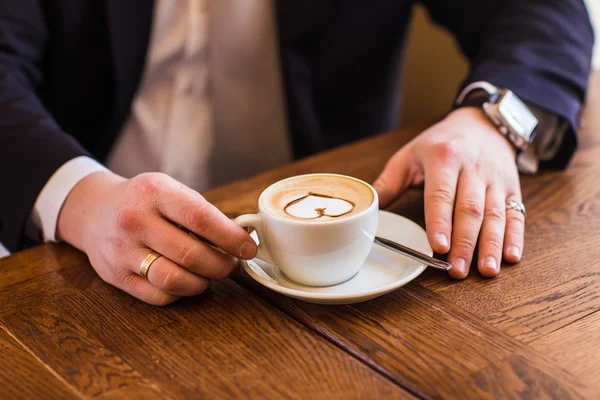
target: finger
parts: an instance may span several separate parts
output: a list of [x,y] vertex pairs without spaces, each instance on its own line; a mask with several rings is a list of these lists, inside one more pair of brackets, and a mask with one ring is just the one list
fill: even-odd
[[150,224],[150,228],[144,231],[141,240],[146,246],[156,251],[176,264],[197,275],[211,279],[223,279],[230,275],[237,265],[237,259],[228,254],[224,254],[203,243],[160,217],[156,217],[154,221]]
[[[199,193],[179,187],[171,190],[159,190],[155,198],[156,207],[159,213],[171,221],[188,229],[199,237],[203,237],[233,256],[244,259],[251,259],[255,257],[257,250],[256,244],[245,230],[238,226],[215,207],[204,199]],[[163,181],[151,184],[145,184],[158,186],[163,184]],[[154,179],[150,177],[145,179]]]
[[391,203],[407,189],[410,184],[410,170],[409,166],[410,146],[406,145],[393,156],[389,159],[380,175],[373,184],[378,194],[380,206],[382,209]]
[[137,274],[127,269],[123,269],[121,275],[107,282],[135,297],[149,304],[160,306],[164,306],[177,300],[181,297],[169,294],[162,291],[154,286],[148,281]]
[[425,173],[425,180],[424,199],[426,228],[429,242],[435,252],[442,254],[447,253],[450,247],[450,238],[452,234],[452,220],[456,191],[457,182],[459,173],[459,164],[448,158],[435,158],[424,165]]
[[[517,210],[513,209],[506,210],[506,229],[504,239],[504,257],[507,262],[512,263],[520,262],[524,246],[524,234],[525,216]],[[509,195],[505,202],[514,201],[520,203],[521,201],[521,194],[517,189],[516,193]]]
[[[174,263],[166,257],[161,256],[151,263],[147,275],[147,280],[156,288],[165,293],[175,296],[191,296],[200,294],[205,291],[208,286],[208,280],[192,273]],[[139,274],[141,261],[153,250],[146,248],[135,252],[134,261],[132,264],[132,272]]]
[[454,218],[451,249],[449,255],[449,259],[453,267],[450,271],[450,275],[455,278],[461,279],[466,277],[471,263],[478,236],[481,228],[483,218],[485,195],[485,186],[479,176],[473,170],[463,170],[460,175],[458,181]]
[[488,187],[486,194],[484,216],[479,241],[479,247],[478,268],[481,274],[486,277],[494,277],[499,273],[502,257],[502,253],[505,229],[506,225],[505,204],[505,191],[493,185]]

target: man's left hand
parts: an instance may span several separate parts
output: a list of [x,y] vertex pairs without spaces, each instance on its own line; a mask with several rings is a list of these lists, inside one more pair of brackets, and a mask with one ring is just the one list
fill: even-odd
[[508,262],[513,263],[520,261],[524,239],[524,215],[514,210],[505,210],[508,201],[522,202],[518,172],[515,161],[516,150],[486,117],[481,109],[470,107],[453,111],[445,119],[423,132],[396,153],[388,162],[374,185],[379,195],[381,208],[387,206],[409,187],[424,184],[425,223],[429,242],[434,251],[441,254],[449,253],[448,260],[454,266],[449,272],[452,277],[461,279],[467,276],[478,240],[478,269],[483,276],[494,277],[499,273],[502,257]]

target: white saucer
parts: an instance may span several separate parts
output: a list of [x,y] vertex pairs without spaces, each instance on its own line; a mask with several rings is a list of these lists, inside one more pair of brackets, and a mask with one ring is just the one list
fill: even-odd
[[[366,301],[388,293],[410,282],[422,273],[426,269],[425,265],[374,244],[367,260],[355,276],[346,282],[336,285],[324,287],[313,287],[302,285],[288,279],[277,267],[255,258],[249,261],[242,261],[243,268],[254,280],[266,287],[285,295],[308,302],[322,304],[348,304]],[[378,224],[377,235],[397,242],[429,255],[434,254],[428,242],[425,231],[418,225],[409,219],[386,211],[380,211]],[[256,235],[253,231],[252,237],[256,240]]]

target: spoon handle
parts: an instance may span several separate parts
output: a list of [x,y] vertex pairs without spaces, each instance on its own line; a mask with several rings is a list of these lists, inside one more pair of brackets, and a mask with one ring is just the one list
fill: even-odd
[[379,245],[390,250],[397,252],[406,256],[412,259],[423,263],[434,268],[445,270],[450,270],[453,266],[451,264],[434,258],[415,250],[385,238],[380,237],[376,236],[374,242]]

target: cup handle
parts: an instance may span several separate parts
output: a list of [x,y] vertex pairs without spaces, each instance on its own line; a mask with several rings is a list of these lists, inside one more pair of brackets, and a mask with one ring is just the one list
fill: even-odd
[[260,243],[258,246],[258,251],[256,257],[270,264],[275,264],[270,254],[261,238],[260,233],[262,230],[263,221],[261,216],[258,214],[246,214],[235,218],[234,223],[243,228],[246,227],[250,227],[254,228],[259,236]]

